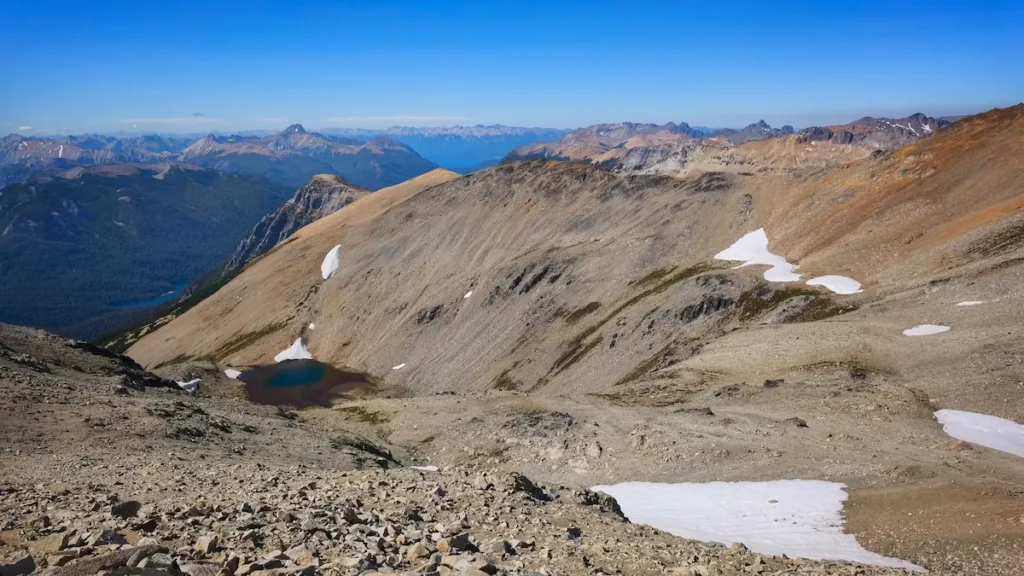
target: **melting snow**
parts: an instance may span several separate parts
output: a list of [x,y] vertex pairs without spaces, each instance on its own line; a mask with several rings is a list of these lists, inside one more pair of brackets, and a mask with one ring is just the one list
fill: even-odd
[[470,298],[473,292],[471,289],[470,291],[469,291],[465,293],[463,298],[466,299]]
[[779,480],[766,482],[661,483],[633,482],[592,488],[615,497],[630,521],[649,525],[681,537],[727,544],[741,542],[753,551],[766,554],[795,556],[813,559],[834,559],[920,570],[912,563],[870,552],[859,545],[854,535],[843,533],[842,503],[847,499],[845,484],[811,480]]
[[185,382],[175,382],[182,390],[193,393],[198,391],[200,385],[201,379],[195,379]]
[[398,365],[392,367],[392,370],[399,370],[405,367],[407,365],[404,363],[402,363]]
[[958,302],[957,306],[972,306],[979,305],[984,303],[984,301],[964,301],[959,303]]
[[329,251],[324,258],[321,267],[322,278],[325,280],[329,279],[337,270],[339,263],[339,251],[342,245],[337,245]]
[[229,378],[233,379],[237,379],[242,373],[238,370],[229,368],[224,370],[224,374]]
[[312,359],[312,355],[304,345],[300,336],[289,348],[288,348],[277,354],[274,358],[275,362],[281,362],[287,360]]
[[411,466],[410,468],[420,471],[429,472],[436,472],[439,470],[437,466],[431,466]]
[[735,268],[753,265],[767,265],[772,267],[764,272],[764,278],[769,281],[778,282],[789,282],[798,281],[802,275],[794,273],[798,266],[789,263],[782,257],[771,253],[768,249],[768,239],[763,227],[745,235],[728,248],[715,255],[715,260],[738,261],[744,262]]
[[63,154],[63,145],[60,145],[59,148],[59,152],[58,157],[61,158],[62,158]]
[[1017,456],[1024,457],[1024,426],[1015,422],[994,416],[963,411],[943,409],[935,413],[936,418],[943,426],[944,432],[954,438],[1012,454]]
[[841,294],[855,294],[863,291],[860,283],[853,279],[848,277],[837,275],[826,275],[809,280],[806,284],[816,286],[823,286],[834,293]]
[[948,331],[951,327],[931,324],[922,324],[912,328],[904,330],[903,334],[907,336],[921,336],[932,335]]
[[924,131],[928,133],[932,133],[933,131],[928,125],[924,124],[921,125],[923,126],[921,126]]

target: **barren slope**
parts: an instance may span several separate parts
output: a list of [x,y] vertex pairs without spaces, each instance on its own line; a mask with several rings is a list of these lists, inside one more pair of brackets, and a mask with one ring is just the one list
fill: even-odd
[[[361,401],[358,410],[378,415],[366,427],[437,463],[496,463],[553,481],[581,485],[632,480],[687,481],[811,478],[845,481],[851,488],[850,526],[872,549],[914,561],[938,573],[1001,574],[1024,534],[1024,525],[1007,520],[1024,515],[1020,458],[951,441],[931,415],[938,408],[969,410],[1024,422],[1024,359],[1021,355],[1024,189],[1018,160],[1024,153],[1024,105],[971,117],[906,147],[847,161],[795,161],[810,143],[776,139],[727,148],[768,169],[753,172],[727,154],[700,160],[714,171],[691,170],[685,177],[619,176],[592,165],[541,161],[508,164],[436,185],[369,196],[301,230],[199,306],[139,341],[128,353],[147,367],[168,370],[183,362],[213,361],[223,367],[265,363],[300,336],[316,359],[382,376],[384,397]],[[803,280],[822,275],[848,275],[863,284],[863,292],[846,296],[800,283],[768,283],[762,265],[738,269],[712,258],[741,236],[764,227],[771,251],[798,265]],[[322,281],[319,267],[326,252],[340,243],[340,265],[333,277]],[[901,331],[924,322],[952,327],[941,335],[911,339]],[[935,520],[954,517],[979,524],[971,529]],[[896,501],[901,513],[885,512]]]

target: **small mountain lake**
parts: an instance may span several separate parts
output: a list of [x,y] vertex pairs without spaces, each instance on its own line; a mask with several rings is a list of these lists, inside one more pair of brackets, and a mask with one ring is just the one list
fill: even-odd
[[243,383],[249,400],[255,403],[273,405],[282,405],[298,407],[318,406],[331,407],[336,400],[357,398],[371,391],[375,382],[371,375],[350,369],[340,369],[312,359],[301,360],[288,360],[272,365],[255,367],[241,372],[237,379]]

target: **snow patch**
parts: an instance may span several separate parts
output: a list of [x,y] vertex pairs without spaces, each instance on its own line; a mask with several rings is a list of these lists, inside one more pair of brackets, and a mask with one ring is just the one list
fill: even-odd
[[229,378],[237,380],[241,373],[239,370],[229,368],[224,370],[224,374]]
[[431,466],[410,466],[412,469],[425,472],[436,472],[440,469],[436,466]]
[[931,324],[922,324],[912,328],[904,330],[903,334],[907,336],[922,336],[938,334],[944,332],[949,331],[951,327]]
[[1024,458],[1024,426],[1015,422],[994,416],[955,410],[944,409],[934,412],[938,422],[942,424],[945,433],[954,438],[1012,454]]
[[967,306],[974,306],[979,305],[984,303],[984,301],[964,301],[959,303],[955,305],[960,307]]
[[394,371],[400,370],[406,366],[405,362],[400,364],[392,367],[392,370],[396,370]]
[[310,323],[308,326],[309,329],[315,329],[315,325],[314,323]]
[[342,245],[337,245],[329,251],[324,258],[321,267],[322,278],[325,280],[329,279],[337,270],[339,263],[339,252]]
[[767,265],[771,267],[763,273],[764,278],[769,281],[776,282],[791,282],[798,281],[802,275],[794,273],[798,266],[787,262],[784,258],[768,251],[768,239],[763,227],[745,235],[728,248],[715,255],[715,260],[738,261],[744,262],[735,268],[753,265]]
[[807,281],[808,285],[825,287],[834,293],[848,295],[862,292],[862,285],[854,279],[848,277],[837,275],[828,275],[817,277]]
[[923,130],[927,133],[932,133],[933,131],[928,125],[924,124],[921,125],[921,126]]
[[63,145],[60,145],[59,147],[59,151],[58,158],[62,158],[63,156]]
[[727,544],[741,542],[754,552],[817,559],[832,559],[920,570],[916,565],[899,559],[886,557],[867,550],[858,544],[854,535],[843,533],[843,503],[847,498],[845,484],[812,480],[779,480],[764,482],[657,483],[631,482],[607,486],[596,486],[592,488],[615,497],[630,522],[647,524],[680,537]]
[[201,379],[195,379],[185,382],[178,381],[176,383],[181,389],[191,393],[197,392],[200,386]]
[[466,299],[470,298],[473,293],[473,291],[471,290],[465,293],[463,298]]
[[274,358],[275,362],[279,363],[286,360],[312,359],[312,355],[304,345],[300,336],[290,347],[289,347],[277,354]]

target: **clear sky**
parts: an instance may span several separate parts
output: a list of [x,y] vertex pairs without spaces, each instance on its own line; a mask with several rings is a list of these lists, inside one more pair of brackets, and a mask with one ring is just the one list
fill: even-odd
[[131,130],[194,132],[281,128],[297,121],[307,127],[484,124],[572,127],[600,122],[689,122],[694,125],[739,126],[763,118],[773,125],[788,123],[798,126],[848,121],[864,115],[901,115],[918,110],[933,115],[971,112],[1024,101],[1024,1],[727,1],[490,0],[398,2],[214,0],[201,2],[0,0],[0,134]]

